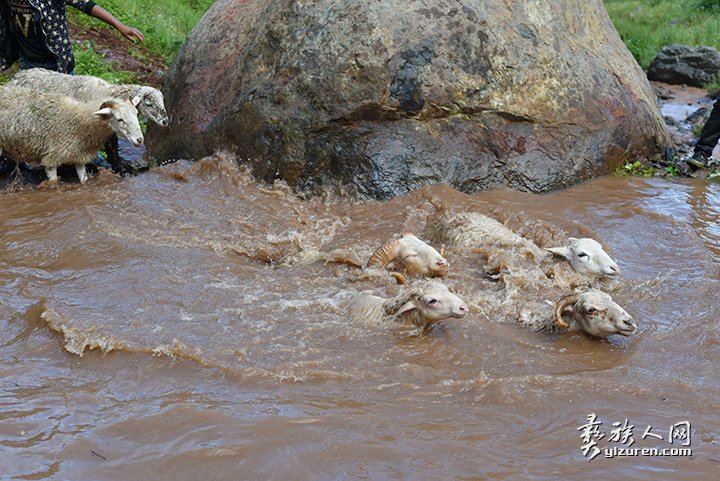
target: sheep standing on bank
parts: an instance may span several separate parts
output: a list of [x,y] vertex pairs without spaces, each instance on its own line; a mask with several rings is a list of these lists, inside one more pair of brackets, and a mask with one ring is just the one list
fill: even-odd
[[406,233],[401,238],[390,240],[376,250],[369,259],[367,266],[384,269],[389,265],[394,268],[403,268],[409,275],[425,277],[445,277],[448,273],[449,265],[446,259],[435,249],[412,234]]
[[83,184],[87,179],[85,164],[92,163],[103,144],[114,132],[138,146],[142,144],[144,139],[137,117],[137,110],[130,102],[116,99],[108,99],[103,101],[81,102],[60,94],[40,92],[18,87],[0,87],[0,152],[16,160],[43,166],[50,181],[57,181],[57,167],[61,165],[75,165],[79,179]]
[[165,108],[163,94],[158,90],[152,87],[133,84],[112,84],[97,77],[82,75],[70,75],[39,68],[19,71],[7,85],[28,88],[36,91],[63,94],[81,101],[88,101],[103,100],[107,98],[114,98],[132,101],[143,116],[161,126],[168,126],[169,122],[168,115]]
[[[591,290],[586,292],[571,294],[563,297],[555,303],[552,318],[532,323],[532,327],[536,330],[548,333],[564,332],[572,327],[576,327],[593,336],[601,338],[605,338],[615,334],[627,337],[631,336],[636,330],[637,326],[633,318],[620,306],[614,302],[610,295],[598,290]],[[565,320],[566,314],[570,314],[570,323]]]
[[419,281],[412,287],[395,297],[387,299],[378,296],[366,295],[356,297],[349,303],[349,312],[352,319],[358,322],[386,325],[411,325],[422,331],[439,321],[450,318],[462,318],[469,312],[466,304],[457,296],[449,291],[445,285],[437,281]]

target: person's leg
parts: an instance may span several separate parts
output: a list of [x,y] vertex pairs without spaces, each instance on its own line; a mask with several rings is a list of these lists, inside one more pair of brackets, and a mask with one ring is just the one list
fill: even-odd
[[[703,128],[695,146],[692,159],[688,159],[688,163],[696,167],[705,167],[707,161],[712,155],[714,149],[720,139],[720,100],[716,100],[710,115]],[[691,162],[693,159],[696,162]]]

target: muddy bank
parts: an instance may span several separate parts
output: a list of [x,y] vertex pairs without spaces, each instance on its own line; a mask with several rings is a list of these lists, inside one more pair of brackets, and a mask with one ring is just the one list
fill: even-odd
[[[281,184],[270,188],[258,185],[230,159],[211,159],[192,165],[182,162],[126,179],[102,173],[83,186],[63,182],[55,188],[27,186],[0,195],[0,332],[0,436],[4,476],[22,479],[244,479],[576,479],[605,476],[639,479],[715,479],[719,464],[717,402],[720,390],[717,374],[720,331],[716,301],[720,278],[720,191],[715,183],[610,177],[550,195],[538,196],[501,189],[470,196],[439,185],[382,203],[357,203],[330,195],[302,201]],[[350,323],[343,303],[358,292],[388,294],[398,289],[394,282],[358,276],[356,264],[395,232],[420,231],[434,208],[429,197],[452,208],[485,212],[543,245],[568,236],[592,236],[606,244],[625,275],[610,292],[639,322],[636,337],[597,341],[577,333],[548,337],[517,325],[522,308],[557,296],[563,288],[517,275],[496,282],[481,275],[485,260],[480,253],[448,250],[452,273],[446,283],[469,303],[467,318],[446,322],[422,337]],[[635,447],[665,447],[667,441],[640,437],[649,424],[657,434],[680,421],[692,422],[692,457],[643,457],[585,460],[578,429],[594,411],[607,435],[598,443],[607,448],[612,423],[628,419],[634,426]]]

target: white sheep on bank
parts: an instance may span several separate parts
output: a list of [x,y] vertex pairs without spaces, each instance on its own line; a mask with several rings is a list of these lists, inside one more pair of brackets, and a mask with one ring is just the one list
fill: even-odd
[[383,269],[390,264],[394,268],[403,268],[409,275],[425,277],[443,277],[448,274],[449,266],[448,262],[437,250],[410,233],[405,233],[398,239],[393,239],[385,243],[374,252],[367,263],[367,267],[378,267]]
[[355,321],[388,326],[393,325],[411,325],[422,331],[439,321],[450,318],[462,318],[469,312],[466,304],[457,296],[449,291],[445,285],[437,281],[428,280],[416,282],[413,286],[395,297],[388,299],[371,295],[363,295],[352,299],[348,307],[351,318]]
[[[636,331],[637,326],[633,318],[606,293],[598,290],[591,290],[586,292],[571,294],[563,297],[555,303],[552,318],[534,322],[532,326],[535,330],[550,333],[563,332],[575,327],[595,337],[604,338],[614,335],[629,337]],[[564,317],[569,314],[570,318],[569,323]]]
[[158,90],[152,87],[133,84],[113,84],[96,77],[84,75],[70,75],[39,68],[34,68],[17,72],[8,85],[28,88],[36,91],[63,94],[81,101],[93,101],[114,98],[132,101],[143,116],[161,126],[167,126],[170,122],[165,108],[163,94]]
[[141,145],[144,139],[137,117],[137,110],[130,102],[116,99],[88,102],[80,102],[64,95],[40,92],[18,87],[0,87],[0,152],[16,160],[43,166],[50,181],[57,181],[57,167],[61,165],[75,165],[79,179],[83,184],[87,179],[85,165],[94,161],[98,151],[113,132],[125,138],[137,146]]

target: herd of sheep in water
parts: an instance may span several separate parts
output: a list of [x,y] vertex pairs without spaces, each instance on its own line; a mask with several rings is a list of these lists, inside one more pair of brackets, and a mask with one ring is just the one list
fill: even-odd
[[[469,312],[466,303],[437,279],[448,276],[450,266],[443,254],[416,236],[408,233],[387,242],[373,253],[367,264],[368,268],[391,268],[391,273],[401,284],[406,282],[406,275],[419,278],[397,296],[386,298],[373,295],[358,296],[349,303],[349,313],[354,320],[389,325],[403,324],[414,326],[419,332],[427,330],[435,323],[444,319],[463,318]],[[524,260],[523,270],[536,278],[549,279],[541,265],[560,258],[571,267],[574,272],[585,278],[585,286],[592,286],[602,280],[619,276],[621,270],[598,242],[590,238],[568,238],[567,245],[542,249],[532,241],[514,232],[494,218],[476,212],[458,212],[431,216],[424,235],[437,245],[474,249],[491,246],[498,252],[513,251],[513,258]],[[578,328],[593,337],[606,338],[613,335],[630,336],[637,330],[635,320],[606,293],[597,288],[590,287],[564,296],[554,303],[553,318],[537,318],[524,323],[535,330],[550,333],[557,333]]]
[[[57,181],[57,168],[61,165],[74,165],[81,183],[88,179],[84,166],[94,161],[98,151],[113,133],[139,146],[144,140],[137,113],[161,126],[169,125],[161,91],[141,85],[114,85],[96,77],[67,75],[42,69],[32,69],[17,73],[7,86],[0,87],[0,152],[16,160],[43,167],[50,181]],[[356,296],[348,305],[349,314],[355,321],[389,325],[403,324],[413,326],[420,332],[445,319],[465,317],[468,312],[466,303],[437,279],[448,275],[450,266],[442,253],[414,235],[408,233],[387,242],[373,253],[367,264],[368,268],[389,269],[400,284],[405,284],[407,275],[417,278],[397,296],[387,298],[371,295]],[[425,236],[437,245],[474,248],[488,245],[521,253],[529,261],[526,266],[544,276],[537,262],[547,258],[563,258],[575,272],[588,278],[591,286],[594,280],[619,276],[620,269],[597,241],[589,238],[569,238],[566,246],[542,249],[532,241],[514,232],[493,218],[475,212],[462,212],[436,217],[426,228]],[[606,293],[596,287],[564,296],[554,304],[553,317],[529,322],[535,330],[551,333],[577,328],[592,336],[603,338],[613,335],[631,336],[637,328],[634,319]]]

